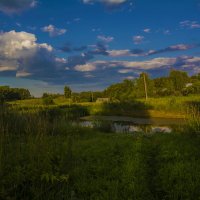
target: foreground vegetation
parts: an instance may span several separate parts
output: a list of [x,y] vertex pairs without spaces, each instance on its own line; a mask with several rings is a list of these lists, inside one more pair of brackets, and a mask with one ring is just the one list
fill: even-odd
[[[200,136],[194,132],[191,128],[184,133],[163,134],[151,135],[138,134],[132,135],[126,134],[122,135],[110,133],[103,133],[99,131],[75,126],[70,121],[69,115],[62,114],[56,115],[55,112],[43,111],[28,112],[12,110],[5,107],[1,107],[0,114],[0,199],[6,200],[15,199],[53,199],[82,199],[107,200],[148,199],[164,200],[195,199],[200,199],[200,156],[199,152],[200,140]],[[191,126],[196,127],[196,123]]]

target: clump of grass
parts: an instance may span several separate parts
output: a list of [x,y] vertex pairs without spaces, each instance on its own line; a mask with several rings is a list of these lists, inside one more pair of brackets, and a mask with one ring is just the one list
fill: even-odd
[[195,105],[191,106],[188,108],[187,121],[188,132],[198,134],[200,134],[200,107],[198,106],[193,106]]

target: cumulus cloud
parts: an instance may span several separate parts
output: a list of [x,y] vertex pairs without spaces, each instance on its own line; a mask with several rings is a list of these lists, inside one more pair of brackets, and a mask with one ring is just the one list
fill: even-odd
[[4,13],[9,14],[18,13],[24,10],[35,7],[37,3],[35,0],[0,0],[0,11]]
[[65,34],[67,31],[67,29],[61,29],[57,28],[53,25],[50,24],[50,25],[43,27],[42,30],[44,32],[48,32],[51,37],[59,36]]
[[112,42],[114,39],[114,37],[110,36],[106,36],[101,35],[97,36],[98,39],[103,42],[108,43]]
[[[107,50],[106,46],[101,43],[88,47],[87,51],[78,55],[73,55],[66,58],[55,56],[55,52],[52,46],[46,43],[38,43],[35,35],[25,32],[19,32],[11,31],[0,34],[0,76],[6,76],[25,77],[33,79],[41,80],[52,83],[63,83],[67,81],[71,82],[83,82],[84,78],[90,78],[92,79],[90,71],[97,81],[111,78],[117,80],[124,74],[132,75],[139,72],[144,71],[158,70],[159,72],[173,68],[192,72],[196,72],[200,67],[200,57],[185,56],[174,58],[168,58],[164,57],[151,59],[143,61],[112,60],[99,60],[93,61],[96,56],[101,55],[113,57],[128,56],[134,56],[147,55],[147,53],[140,49],[126,50]],[[161,52],[167,49],[169,51],[180,51],[192,48],[192,46],[180,44],[171,46],[163,50],[157,50]],[[74,77],[79,77],[79,81]]]
[[133,40],[135,44],[139,44],[143,42],[144,38],[144,36],[143,36],[137,35],[139,36],[135,36],[134,35]]
[[2,33],[0,35],[0,72],[13,71],[17,77],[25,77],[30,76],[38,78],[46,78],[51,76],[53,77],[56,72],[66,63],[64,59],[60,59],[55,57],[53,51],[53,47],[45,43],[37,43],[37,39],[34,34],[32,34],[25,32],[19,32],[12,31],[8,32]]

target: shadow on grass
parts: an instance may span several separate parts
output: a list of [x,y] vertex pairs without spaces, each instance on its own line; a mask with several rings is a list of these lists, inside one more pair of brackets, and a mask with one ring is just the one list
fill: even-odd
[[150,116],[148,110],[152,107],[142,102],[137,101],[135,100],[136,101],[126,102],[106,102],[102,104],[96,104],[92,107],[91,112],[92,115],[112,116],[119,116],[136,117],[140,117],[149,118]]
[[194,109],[199,112],[200,110],[200,101],[188,101],[186,102],[186,106],[190,111],[190,109]]

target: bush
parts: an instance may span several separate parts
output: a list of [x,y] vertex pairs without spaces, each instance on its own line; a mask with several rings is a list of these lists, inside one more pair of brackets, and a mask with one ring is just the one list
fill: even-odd
[[43,104],[46,105],[54,105],[54,102],[52,97],[48,96],[48,97],[43,98]]

